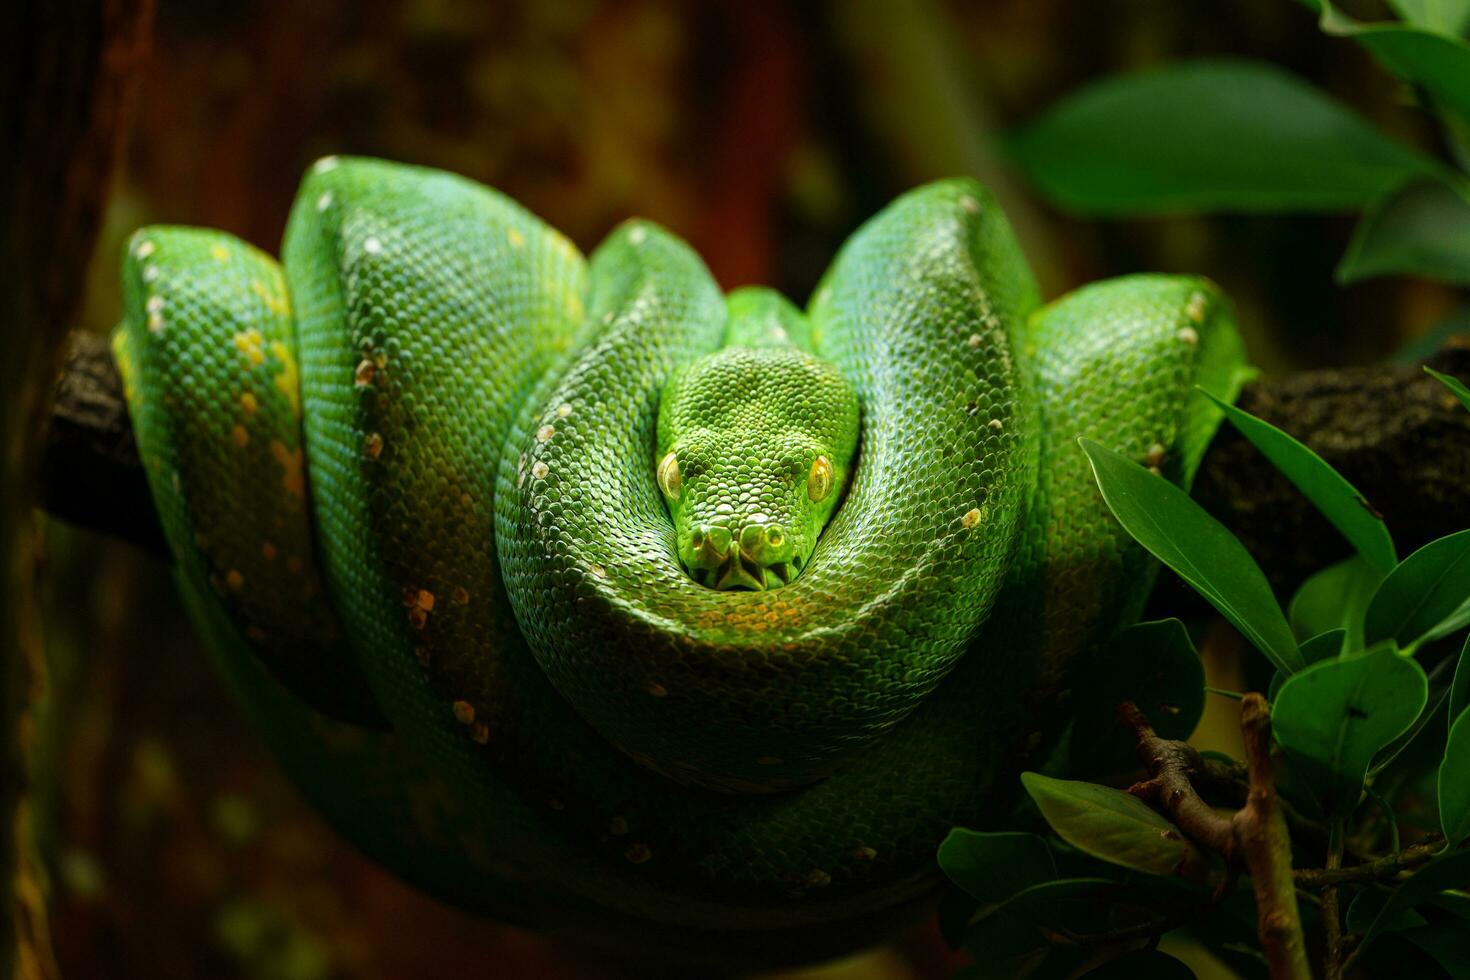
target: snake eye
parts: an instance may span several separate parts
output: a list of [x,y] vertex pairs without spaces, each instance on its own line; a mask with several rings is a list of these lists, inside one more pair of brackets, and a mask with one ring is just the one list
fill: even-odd
[[669,452],[659,463],[657,469],[657,477],[660,487],[666,496],[673,500],[678,500],[682,489],[682,478],[675,452]]
[[814,461],[809,472],[807,480],[807,490],[810,500],[814,502],[820,502],[830,493],[833,483],[833,467],[826,456],[818,456]]

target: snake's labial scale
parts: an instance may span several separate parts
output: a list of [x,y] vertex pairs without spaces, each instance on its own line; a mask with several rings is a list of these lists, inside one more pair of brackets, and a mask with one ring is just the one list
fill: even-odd
[[[721,295],[696,254],[671,234],[641,221],[622,226],[587,260],[563,237],[504,196],[450,174],[370,160],[329,157],[307,174],[287,230],[282,267],[223,234],[150,228],[135,239],[124,272],[128,311],[116,342],[140,445],[191,608],[224,670],[282,762],[333,824],[394,871],[461,905],[524,923],[601,929],[707,953],[760,941],[784,957],[860,944],[935,884],[934,849],[953,824],[976,824],[1005,811],[1018,768],[1061,730],[1070,667],[1140,605],[1153,567],[1105,513],[1075,439],[1094,437],[1187,484],[1218,416],[1192,394],[1195,383],[1232,395],[1241,353],[1225,303],[1204,280],[1145,276],[1089,287],[1040,310],[1035,283],[993,198],[972,181],[941,182],[906,195],[856,233],[803,313],[766,289]],[[681,394],[682,371],[694,387],[727,385],[767,416],[708,442],[734,461],[733,496],[713,496],[699,423],[716,406]],[[319,709],[380,705],[391,732],[332,722]]]

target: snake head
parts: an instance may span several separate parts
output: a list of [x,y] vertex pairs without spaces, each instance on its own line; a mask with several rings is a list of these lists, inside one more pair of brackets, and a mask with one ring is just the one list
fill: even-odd
[[854,392],[832,365],[793,347],[754,348],[728,347],[696,360],[668,383],[660,403],[656,478],[675,527],[679,559],[692,579],[710,588],[725,590],[765,590],[788,584],[802,572],[841,495],[856,447],[859,408]]

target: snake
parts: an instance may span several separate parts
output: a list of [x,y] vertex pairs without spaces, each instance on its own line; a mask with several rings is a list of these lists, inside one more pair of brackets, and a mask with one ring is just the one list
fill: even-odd
[[665,956],[794,960],[850,950],[929,906],[939,881],[934,850],[952,826],[999,826],[1015,802],[1016,774],[1059,743],[1078,666],[1141,611],[1155,567],[1106,509],[1077,439],[1093,438],[1187,488],[1220,417],[1198,388],[1232,399],[1244,375],[1244,354],[1228,300],[1203,277],[1141,273],[1090,284],[1045,304],[1014,231],[992,193],[972,179],[941,180],[903,194],[850,236],[802,309],[764,286],[722,291],[694,249],[654,222],[628,220],[589,255],[504,194],[448,172],[369,158],[329,156],[309,168],[291,211],[278,259],[222,230],[145,226],[129,239],[122,264],[123,314],[112,342],[139,448],[183,600],[220,672],[299,789],[350,842],[411,883],[471,911]]

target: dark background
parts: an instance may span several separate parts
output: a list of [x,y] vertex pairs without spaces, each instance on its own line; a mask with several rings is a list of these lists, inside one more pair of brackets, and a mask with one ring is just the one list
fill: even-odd
[[[284,0],[160,4],[79,326],[105,332],[119,316],[117,269],[122,240],[139,225],[164,221],[222,227],[274,253],[301,173],[327,153],[371,154],[454,170],[508,192],[587,249],[630,214],[654,218],[695,244],[722,285],[773,283],[800,303],[851,230],[895,195],[928,179],[969,172],[991,184],[1019,227],[1049,297],[1093,278],[1145,270],[1207,273],[1235,299],[1253,359],[1268,372],[1378,360],[1453,312],[1451,290],[1408,279],[1338,288],[1330,274],[1351,233],[1351,216],[1186,218],[1104,223],[1075,221],[1046,206],[1006,164],[1005,134],[1087,80],[1187,57],[1217,54],[1265,58],[1310,79],[1405,141],[1439,153],[1436,131],[1359,47],[1321,35],[1308,11],[1289,0],[1234,0],[1230,3],[1052,0],[906,4],[879,0],[802,4],[653,0],[504,2]],[[53,522],[44,527],[49,588],[43,622],[49,667],[37,681],[36,772],[30,811],[40,862],[23,884],[45,894],[50,939],[34,955],[66,977],[269,977],[641,976],[641,969],[445,909],[364,862],[305,807],[228,700],[183,617],[162,562]],[[922,927],[888,947],[810,975],[847,978],[944,977],[958,962]]]

